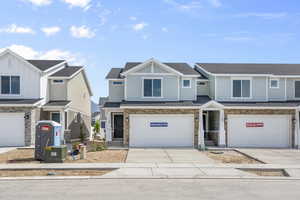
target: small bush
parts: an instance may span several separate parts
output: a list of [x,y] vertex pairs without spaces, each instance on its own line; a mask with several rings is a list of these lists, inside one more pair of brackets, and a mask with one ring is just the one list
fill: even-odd
[[98,145],[97,143],[96,151],[102,151],[107,149],[106,145],[103,143],[99,143]]

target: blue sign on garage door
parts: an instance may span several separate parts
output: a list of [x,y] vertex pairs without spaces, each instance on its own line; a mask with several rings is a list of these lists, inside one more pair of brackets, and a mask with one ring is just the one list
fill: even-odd
[[150,127],[168,127],[168,122],[150,122]]

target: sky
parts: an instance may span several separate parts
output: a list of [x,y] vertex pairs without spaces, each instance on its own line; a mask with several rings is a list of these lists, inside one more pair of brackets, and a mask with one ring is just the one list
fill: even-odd
[[2,0],[0,10],[0,50],[8,48],[28,59],[67,59],[71,65],[84,65],[94,94],[92,98],[97,103],[99,96],[108,96],[106,75],[112,67],[123,67],[126,62],[137,61],[142,62],[154,57],[163,62],[188,62],[192,67],[195,62],[210,62],[217,63],[222,62],[235,63],[239,62],[256,63],[300,63],[300,0],[294,0],[156,0]]

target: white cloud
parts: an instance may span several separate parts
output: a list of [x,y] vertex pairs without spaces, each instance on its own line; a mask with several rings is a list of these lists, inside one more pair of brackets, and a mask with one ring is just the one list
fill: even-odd
[[169,31],[168,28],[164,27],[160,30],[162,30],[162,32],[168,32]]
[[257,17],[265,19],[274,19],[283,18],[287,16],[287,13],[283,12],[275,13],[258,13],[252,12],[254,13],[244,13],[236,15],[236,17]]
[[136,21],[137,19],[138,18],[134,16],[130,16],[129,19],[133,21]]
[[16,24],[13,24],[9,25],[10,26],[4,28],[0,28],[0,33],[3,32],[10,33],[25,34],[33,34],[35,33],[34,30],[30,29],[32,28],[27,27],[17,26]]
[[224,37],[224,40],[231,41],[247,41],[254,40],[254,38],[249,37],[235,36],[227,36],[229,37]]
[[46,51],[39,51],[27,46],[14,44],[2,49],[0,49],[0,53],[1,52],[8,48],[14,52],[20,55],[26,59],[61,59],[66,60],[71,64],[75,64],[82,65],[86,63],[82,56],[80,54],[62,50],[58,49],[54,49]]
[[71,26],[70,31],[72,36],[76,38],[92,38],[96,36],[94,35],[96,35],[94,31],[92,31],[89,27],[83,26],[78,27],[76,26]]
[[133,30],[137,31],[141,31],[142,30],[147,26],[148,26],[148,24],[144,22],[143,22],[133,25],[132,29],[133,27]]
[[111,16],[112,11],[108,10],[109,9],[105,9],[101,12],[100,13],[99,15],[98,15],[100,19],[100,26],[101,26],[105,25],[108,20],[109,19],[107,19],[110,14]]
[[212,6],[217,7],[221,7],[222,5],[221,1],[219,0],[209,0],[209,2]]
[[164,2],[170,5],[171,5],[177,9],[183,11],[190,11],[194,9],[201,8],[202,6],[199,1],[193,1],[185,3],[178,3],[177,1],[173,0],[164,0]]
[[44,6],[48,5],[52,3],[52,0],[23,0],[23,1],[32,3],[33,5],[40,6]]
[[84,9],[84,10],[88,10],[91,6],[90,4],[91,0],[63,0],[64,2],[68,4],[72,7],[80,7]]
[[54,35],[60,31],[61,30],[60,27],[56,26],[52,26],[54,27],[44,27],[40,29],[45,33],[46,36],[50,36]]

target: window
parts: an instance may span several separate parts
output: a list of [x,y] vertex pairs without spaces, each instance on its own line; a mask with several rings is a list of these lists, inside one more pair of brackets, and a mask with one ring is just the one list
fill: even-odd
[[20,94],[20,77],[18,76],[1,76],[1,94],[11,94],[16,95]]
[[185,80],[182,80],[182,87],[185,88],[191,88],[191,80],[187,79],[183,79]]
[[57,80],[53,80],[52,83],[55,84],[60,84],[64,83],[64,80],[60,80],[56,79]]
[[206,82],[202,82],[198,81],[197,84],[198,86],[202,86],[206,85]]
[[59,123],[60,123],[60,113],[58,112],[52,112],[51,115],[51,120],[56,122]]
[[270,88],[279,88],[279,80],[277,79],[270,79]]
[[101,121],[101,125],[100,123],[101,126],[99,126],[103,129],[107,128],[106,127],[106,121]]
[[113,81],[113,85],[123,85],[123,81]]
[[237,98],[250,98],[251,92],[251,84],[250,80],[233,80],[232,83],[232,97]]
[[295,98],[300,98],[300,81],[295,81]]
[[144,93],[144,97],[159,97],[163,96],[160,94],[162,93],[161,90],[161,79],[144,79],[143,81],[144,87],[143,89]]

